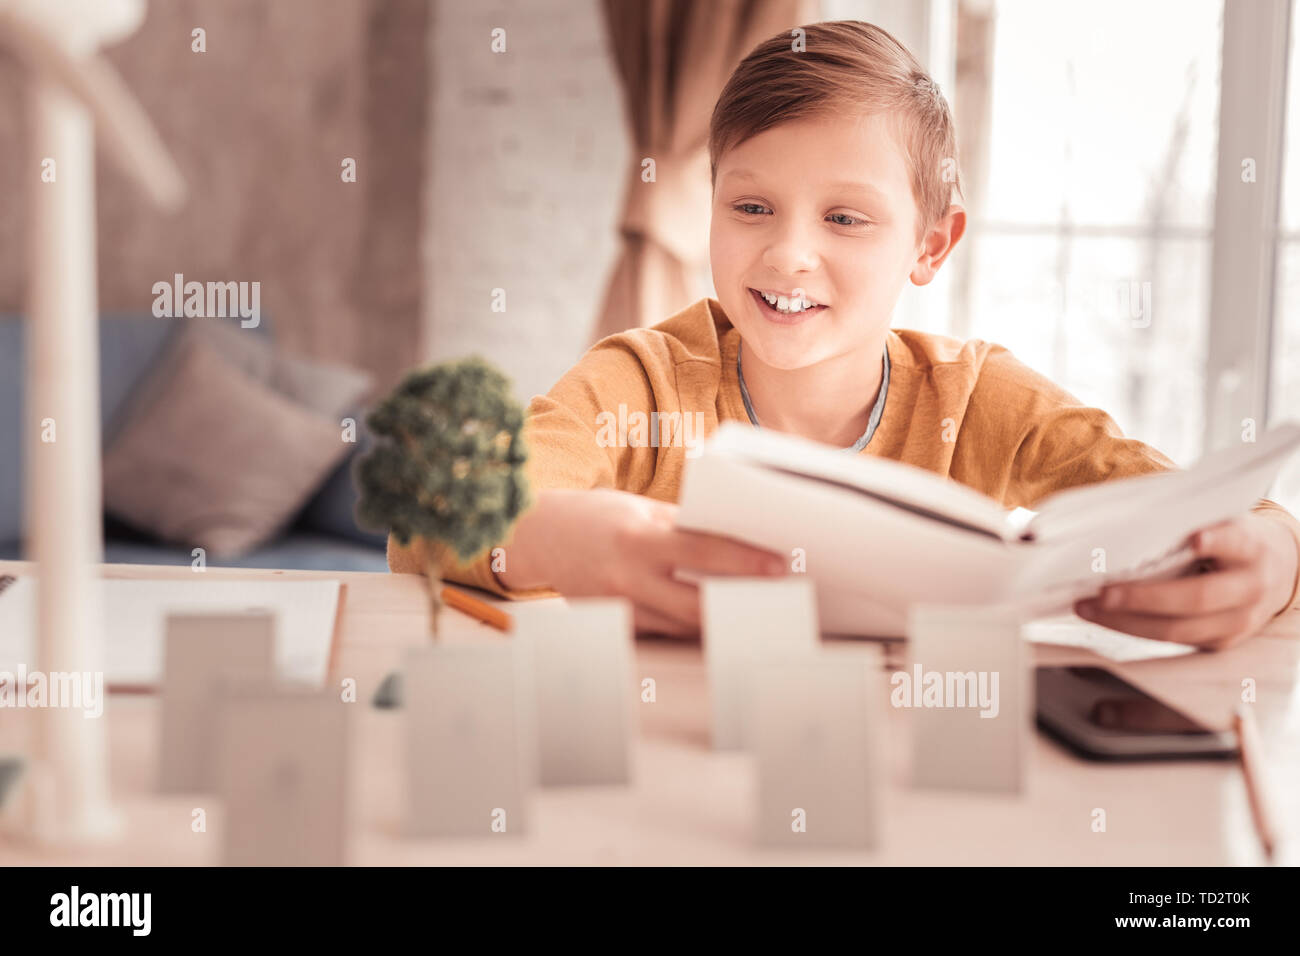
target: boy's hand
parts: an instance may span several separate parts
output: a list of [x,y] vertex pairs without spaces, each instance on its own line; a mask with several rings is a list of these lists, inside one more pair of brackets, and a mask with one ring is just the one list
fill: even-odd
[[1207,571],[1169,580],[1126,582],[1105,587],[1097,597],[1075,603],[1075,611],[1083,618],[1109,628],[1149,638],[1196,645],[1204,650],[1222,650],[1253,635],[1285,608],[1295,585],[1298,561],[1297,542],[1281,523],[1253,513],[1199,531],[1191,538],[1197,557],[1209,567]]
[[676,580],[672,574],[678,567],[711,576],[780,576],[789,571],[784,557],[724,537],[678,529],[674,526],[678,505],[608,488],[591,490],[547,490],[540,493],[536,509],[521,518],[510,546],[510,570],[497,575],[510,588],[550,587],[569,597],[626,596],[633,604],[635,630],[677,636],[697,635],[701,629],[699,587]]

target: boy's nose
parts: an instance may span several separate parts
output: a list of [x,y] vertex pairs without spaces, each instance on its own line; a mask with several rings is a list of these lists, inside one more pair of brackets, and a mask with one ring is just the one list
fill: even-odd
[[788,228],[780,232],[766,248],[763,258],[764,264],[774,272],[789,275],[811,271],[817,267],[820,257],[813,237],[805,230],[797,228]]

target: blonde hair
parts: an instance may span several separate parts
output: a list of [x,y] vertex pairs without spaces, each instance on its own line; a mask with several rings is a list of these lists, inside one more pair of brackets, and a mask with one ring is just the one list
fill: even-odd
[[793,32],[778,34],[759,44],[736,67],[715,104],[710,123],[709,145],[711,176],[715,186],[719,159],[724,153],[765,130],[796,119],[853,112],[888,116],[907,157],[913,195],[919,213],[918,238],[947,212],[955,188],[960,195],[955,128],[948,104],[937,85],[908,50],[885,30],[863,21],[831,21],[802,26],[805,50],[794,50]]

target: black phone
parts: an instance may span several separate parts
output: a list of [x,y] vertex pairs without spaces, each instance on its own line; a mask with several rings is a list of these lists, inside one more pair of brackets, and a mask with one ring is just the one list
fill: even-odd
[[1239,744],[1233,731],[1217,731],[1203,725],[1105,669],[1093,666],[1040,666],[1036,672],[1036,706],[1038,726],[1082,756],[1099,760],[1138,760],[1236,757]]

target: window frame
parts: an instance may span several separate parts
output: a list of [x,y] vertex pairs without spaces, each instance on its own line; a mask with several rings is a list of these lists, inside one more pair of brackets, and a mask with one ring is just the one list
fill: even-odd
[[[1285,140],[1287,76],[1293,0],[1224,0],[1220,90],[1218,158],[1212,241],[1208,333],[1205,374],[1203,454],[1240,442],[1249,421],[1261,430],[1269,421],[1277,262],[1280,241],[1281,189]],[[1243,162],[1253,158],[1255,182],[1243,182]]]

